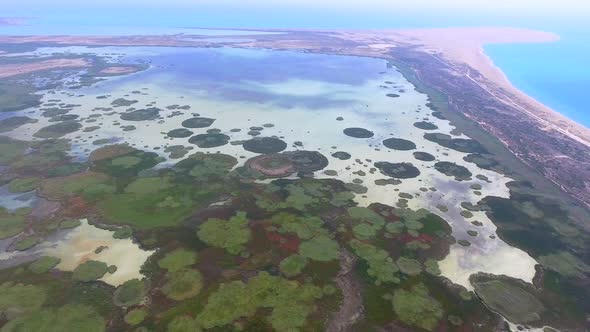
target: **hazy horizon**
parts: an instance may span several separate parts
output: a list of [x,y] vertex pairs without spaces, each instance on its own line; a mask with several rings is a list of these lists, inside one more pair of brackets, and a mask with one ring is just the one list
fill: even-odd
[[71,0],[57,0],[50,3],[38,0],[24,0],[19,2],[11,1],[3,6],[2,17],[29,17],[32,24],[147,26],[182,27],[193,26],[203,27],[272,28],[385,28],[501,25],[542,29],[572,29],[589,26],[585,21],[585,13],[590,12],[590,3],[573,0],[539,2],[530,0],[511,1],[501,0],[492,3],[481,0],[470,1],[462,0],[439,1],[419,0],[411,3],[397,0],[368,0],[361,3],[335,1],[285,0],[278,3],[267,0],[248,0],[237,3],[226,0],[215,1],[207,0],[196,2],[185,0],[171,0],[166,2],[130,0],[120,1],[108,0],[97,3],[83,3]]

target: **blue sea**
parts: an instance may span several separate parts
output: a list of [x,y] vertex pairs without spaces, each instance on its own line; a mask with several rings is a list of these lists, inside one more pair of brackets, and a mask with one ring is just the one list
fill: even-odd
[[498,44],[488,45],[484,47],[485,52],[500,69],[505,73],[512,84],[527,94],[569,118],[590,128],[590,110],[588,102],[588,95],[590,87],[590,44],[588,40],[588,35],[581,36],[575,31],[559,32],[561,40],[557,42],[534,44]]

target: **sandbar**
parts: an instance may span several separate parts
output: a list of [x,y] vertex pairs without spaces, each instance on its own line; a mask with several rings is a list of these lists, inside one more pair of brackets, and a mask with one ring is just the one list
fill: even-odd
[[121,75],[133,73],[137,71],[137,68],[133,67],[125,66],[110,66],[99,71],[99,74],[112,75]]

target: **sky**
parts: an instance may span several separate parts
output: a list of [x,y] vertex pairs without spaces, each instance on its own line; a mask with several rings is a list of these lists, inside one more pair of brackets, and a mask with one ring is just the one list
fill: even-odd
[[43,6],[47,7],[66,6],[86,7],[88,8],[121,6],[122,5],[160,7],[169,7],[174,6],[187,8],[195,8],[212,5],[230,7],[256,6],[267,7],[282,7],[287,6],[304,7],[353,8],[357,9],[369,7],[390,8],[413,8],[420,9],[445,8],[464,9],[468,8],[480,10],[499,10],[524,9],[539,12],[553,13],[557,10],[566,12],[579,13],[583,8],[590,9],[589,1],[579,0],[482,0],[380,0],[348,1],[344,0],[223,0],[113,0],[89,1],[66,0],[5,0],[2,7],[17,8],[33,8],[29,6]]
[[105,0],[95,1],[73,0],[2,0],[1,16],[12,16],[35,17],[46,22],[59,22],[67,24],[102,24],[152,25],[159,24],[185,26],[227,27],[349,28],[380,28],[393,27],[487,25],[521,25],[535,27],[542,25],[581,22],[590,17],[590,1],[584,0],[367,0],[359,1],[337,0]]

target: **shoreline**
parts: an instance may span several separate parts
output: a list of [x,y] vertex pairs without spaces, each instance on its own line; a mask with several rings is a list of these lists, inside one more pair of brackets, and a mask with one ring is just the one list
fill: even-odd
[[[574,122],[590,130],[590,124],[587,119],[575,114],[573,111],[583,109],[574,105],[565,105],[562,101],[558,94],[550,95],[552,94],[543,93],[534,90],[534,85],[530,84],[525,80],[521,79],[520,80],[514,79],[519,73],[513,70],[509,70],[498,63],[498,58],[490,54],[490,50],[487,46],[494,46],[494,44],[486,44],[482,48],[482,52],[489,60],[492,66],[496,67],[503,75],[506,81],[523,94],[529,97],[553,111],[558,113],[567,119]],[[509,71],[513,71],[513,73],[509,73]],[[503,45],[501,44],[495,44],[496,45]]]
[[[587,212],[590,207],[590,176],[587,169],[590,164],[590,130],[541,103],[512,85],[503,72],[484,54],[482,45],[497,40],[471,39],[471,43],[463,43],[456,45],[435,39],[437,31],[428,31],[429,36],[420,35],[423,31],[397,31],[396,39],[403,43],[391,48],[392,57],[404,63],[436,89],[449,96],[452,109],[478,124],[480,128],[494,136],[518,159],[553,185],[570,196],[574,201],[565,205],[577,211],[582,208]],[[584,221],[586,213],[581,211],[575,213],[577,221],[586,228]],[[536,41],[551,40],[552,34],[545,34],[545,38]],[[508,38],[502,42],[517,42]],[[529,31],[524,29],[525,37]],[[523,41],[522,35],[517,40]]]
[[[545,43],[558,41],[560,37],[554,33],[524,29],[504,28],[482,28],[458,28],[403,30],[397,30],[398,34],[408,39],[413,38],[410,43],[422,48],[426,51],[439,53],[447,62],[467,65],[476,70],[480,74],[474,77],[467,70],[464,74],[473,81],[482,84],[482,88],[495,98],[535,119],[544,129],[553,129],[574,140],[590,148],[590,129],[537,100],[514,85],[503,71],[493,61],[485,52],[484,46],[492,44],[533,43]],[[446,33],[462,41],[456,42],[449,38],[436,39],[441,35]],[[423,44],[416,43],[418,41]]]
[[[484,44],[480,46],[481,55],[485,58],[488,65],[496,70],[502,78],[502,85],[506,85],[510,86],[510,90],[519,97],[532,104],[535,109],[542,109],[543,112],[549,112],[556,116],[556,120],[563,121],[577,130],[579,130],[582,137],[578,136],[574,133],[567,131],[563,134],[567,133],[570,138],[576,139],[583,138],[579,142],[584,144],[590,147],[590,129],[578,122],[570,118],[558,111],[540,101],[519,88],[510,80],[508,76],[493,60],[485,51]],[[538,119],[541,121],[547,121],[540,118]],[[583,131],[589,131],[586,133]]]

